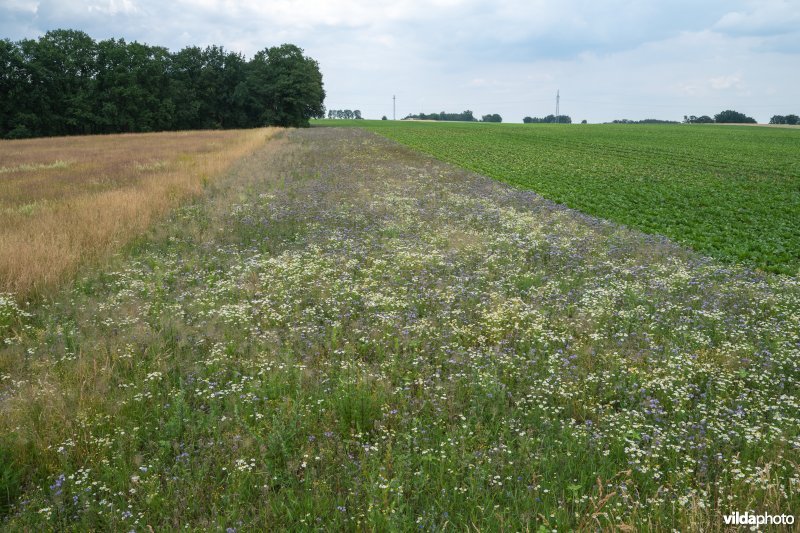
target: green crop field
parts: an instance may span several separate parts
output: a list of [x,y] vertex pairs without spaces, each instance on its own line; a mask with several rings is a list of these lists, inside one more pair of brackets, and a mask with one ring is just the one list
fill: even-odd
[[362,121],[352,122],[443,160],[537,193],[583,212],[634,227],[652,234],[661,234],[719,259],[742,262],[767,271],[796,274],[800,265],[800,129],[672,125],[541,125]]

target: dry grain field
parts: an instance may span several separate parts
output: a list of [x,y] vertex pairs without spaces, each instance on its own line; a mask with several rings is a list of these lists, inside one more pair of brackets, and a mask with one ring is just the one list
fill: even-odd
[[[0,143],[3,283],[0,317],[0,527],[12,531],[290,530],[405,531],[725,530],[724,516],[737,511],[797,515],[800,510],[800,284],[795,276],[706,255],[666,238],[573,210],[536,194],[435,159],[379,135],[356,128],[313,128],[274,132],[172,134]],[[94,236],[122,211],[133,229]],[[147,184],[152,188],[136,201],[114,196]],[[32,303],[20,296],[41,286],[51,287]],[[182,164],[206,159],[216,162],[212,170]],[[183,192],[168,201],[172,180],[173,174]]]
[[232,162],[246,153],[271,133],[261,130],[169,133],[51,138],[0,142],[0,292],[9,291],[22,295],[50,288],[74,273],[79,265],[102,257],[147,228],[154,219],[189,196],[198,195],[209,179],[223,172]]

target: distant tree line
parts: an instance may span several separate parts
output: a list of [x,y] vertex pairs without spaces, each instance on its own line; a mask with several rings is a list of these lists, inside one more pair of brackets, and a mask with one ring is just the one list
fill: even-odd
[[470,122],[478,120],[474,116],[472,111],[468,110],[459,113],[450,113],[444,112],[427,114],[421,113],[415,115],[411,114],[407,115],[403,120],[423,120],[446,121],[465,121]]
[[659,119],[646,119],[638,120],[622,119],[618,119],[611,122],[613,124],[680,124],[676,121],[665,120]]
[[712,118],[706,115],[698,117],[693,115],[689,116],[684,115],[684,123],[735,123],[754,124],[758,122],[755,119],[744,114],[733,110],[726,110],[717,114]]
[[327,119],[345,119],[349,120],[351,119],[360,120],[363,118],[360,110],[351,110],[348,109],[344,110],[328,110]]
[[498,114],[494,113],[496,114],[491,114],[483,115],[481,120],[482,122],[486,122],[501,123],[502,121],[502,117]]
[[557,116],[551,114],[541,118],[535,117],[531,117],[527,116],[523,118],[523,123],[527,124],[534,123],[558,123],[571,124],[572,120],[570,116],[566,115],[561,115]]
[[777,124],[796,125],[800,123],[800,116],[793,114],[783,116],[781,115],[775,115],[770,119],[769,124]]
[[322,78],[317,62],[303,54],[303,50],[292,44],[266,48],[247,61],[242,54],[230,52],[219,46],[189,47],[173,53],[163,47],[112,39],[97,42],[84,32],[73,30],[53,30],[36,40],[27,39],[16,42],[0,39],[0,136],[5,138],[167,130],[242,128],[270,125],[287,126],[307,126],[310,118],[324,116]]
[[684,116],[684,123],[714,123],[714,119],[706,115],[698,117],[693,115],[689,116]]

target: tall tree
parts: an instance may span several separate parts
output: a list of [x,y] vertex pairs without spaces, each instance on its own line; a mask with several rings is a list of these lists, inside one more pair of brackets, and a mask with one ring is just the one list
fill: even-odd
[[198,46],[186,47],[172,55],[170,71],[170,95],[174,106],[173,125],[177,130],[202,129],[201,111],[203,107],[200,92],[200,81],[204,65],[203,51]]
[[0,136],[4,133],[10,137],[26,137],[35,133],[29,129],[37,118],[27,109],[30,86],[26,79],[25,63],[19,46],[9,40],[0,40]]
[[35,120],[25,120],[34,134],[63,135],[91,132],[94,119],[92,112],[92,102],[94,78],[96,73],[95,58],[96,53],[94,40],[83,32],[72,30],[54,30],[48,32],[37,41],[24,39],[19,44],[24,64],[21,82],[27,86],[23,88],[25,98],[23,115],[35,115]]
[[714,121],[718,123],[756,123],[756,120],[742,113],[732,110],[726,110],[719,113],[714,116]]
[[322,117],[325,93],[323,88],[322,77],[317,62],[303,55],[303,50],[292,44],[285,44],[277,47],[268,48],[257,53],[251,62],[248,83],[251,106],[257,111],[258,123],[285,126],[309,126],[309,118]]
[[117,40],[111,39],[98,43],[98,58],[97,91],[94,104],[98,107],[99,127],[100,132],[142,132],[169,129],[174,126],[173,113],[175,106],[170,97],[169,71],[171,59],[167,49],[160,47],[153,47],[135,42],[128,44],[123,39]]

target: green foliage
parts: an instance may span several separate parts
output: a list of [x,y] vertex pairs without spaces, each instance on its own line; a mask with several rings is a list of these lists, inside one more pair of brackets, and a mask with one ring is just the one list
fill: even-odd
[[474,126],[413,123],[391,124],[369,121],[364,126],[442,159],[520,187],[532,189],[546,197],[582,211],[643,230],[648,233],[664,235],[718,258],[742,262],[773,272],[796,274],[800,265],[800,234],[797,222],[800,218],[800,169],[796,155],[800,150],[800,136],[790,130],[764,128],[691,128],[684,126],[641,126],[593,125],[582,128],[527,128],[522,125],[505,125],[501,128],[486,129]]
[[252,106],[262,124],[297,127],[308,126],[309,119],[324,117],[323,103],[325,96],[321,75],[317,62],[303,55],[303,50],[289,43],[276,47],[268,48],[257,53],[250,64],[250,73],[248,84]]
[[684,123],[714,123],[714,119],[706,115],[698,117],[693,115],[689,116],[684,115]]
[[785,116],[779,115],[775,115],[770,119],[769,124],[790,125],[797,125],[800,121],[800,117],[794,114],[790,114]]
[[481,121],[484,122],[488,122],[501,123],[502,121],[502,117],[498,114],[489,114],[487,115],[483,115]]
[[328,119],[347,120],[360,120],[363,118],[360,110],[349,110],[351,109],[339,110],[332,109],[328,110],[327,117]]
[[714,116],[714,121],[717,123],[756,123],[756,120],[742,113],[732,110],[726,110],[719,113]]
[[621,119],[617,119],[610,122],[613,124],[677,124],[680,122],[667,120],[657,119],[645,119],[639,120]]
[[556,123],[571,124],[572,120],[570,116],[566,115],[560,115],[558,116],[551,114],[541,118],[537,117],[531,117],[527,116],[523,118],[523,124],[538,123]]
[[83,32],[72,30],[53,30],[36,40],[0,40],[0,138],[17,138],[37,136],[194,129],[258,127],[266,125],[307,126],[309,118],[323,115],[324,90],[317,62],[304,56],[301,49],[289,44],[263,50],[249,62],[240,54],[227,51],[220,46],[189,47],[172,54],[166,48],[114,39],[97,42]]
[[450,113],[443,111],[439,113],[435,113],[427,114],[423,113],[415,114],[410,114],[405,117],[404,120],[418,120],[441,121],[453,121],[472,122],[477,121],[471,110],[467,110],[460,113]]

